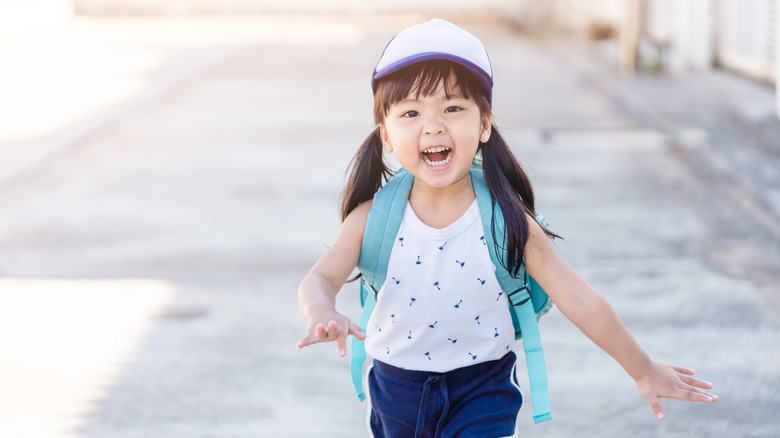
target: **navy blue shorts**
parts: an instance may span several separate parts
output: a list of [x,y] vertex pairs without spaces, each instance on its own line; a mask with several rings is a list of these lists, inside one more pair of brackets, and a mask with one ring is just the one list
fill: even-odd
[[500,359],[441,373],[404,370],[376,360],[368,375],[368,383],[371,401],[370,426],[375,438],[394,437],[494,437],[511,436],[514,432],[517,415],[522,403],[522,396],[518,386],[514,368],[516,360],[515,354],[511,352]]

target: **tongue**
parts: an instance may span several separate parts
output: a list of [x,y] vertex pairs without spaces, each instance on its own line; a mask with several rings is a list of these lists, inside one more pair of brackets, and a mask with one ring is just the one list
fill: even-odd
[[438,161],[442,161],[446,159],[448,155],[448,152],[435,152],[431,153],[428,153],[427,156],[430,160],[435,162]]

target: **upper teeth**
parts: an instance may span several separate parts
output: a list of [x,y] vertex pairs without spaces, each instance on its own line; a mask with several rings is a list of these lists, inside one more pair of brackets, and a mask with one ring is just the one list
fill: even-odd
[[447,147],[434,147],[432,148],[431,148],[424,150],[424,153],[433,153],[447,151],[450,149]]

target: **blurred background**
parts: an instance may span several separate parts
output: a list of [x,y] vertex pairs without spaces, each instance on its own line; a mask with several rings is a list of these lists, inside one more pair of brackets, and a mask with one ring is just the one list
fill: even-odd
[[[528,400],[518,419],[521,436],[780,437],[780,343],[780,92],[780,0],[501,0],[469,1],[61,0],[0,0],[0,437],[82,438],[191,437],[366,437],[365,409],[352,392],[347,359],[338,358],[334,344],[296,349],[306,325],[297,308],[296,285],[333,240],[339,227],[337,204],[349,159],[372,128],[370,75],[385,44],[401,29],[436,16],[446,18],[476,34],[488,48],[495,74],[494,120],[535,182],[538,208],[566,240],[555,244],[567,261],[610,300],[644,348],[656,359],[689,367],[714,384],[721,400],[711,405],[666,401],[667,419],[658,422],[621,368],[554,310],[540,322],[547,361],[554,421],[534,426]],[[338,306],[356,320],[360,303],[355,283],[344,286]],[[528,388],[524,366],[517,375]]]

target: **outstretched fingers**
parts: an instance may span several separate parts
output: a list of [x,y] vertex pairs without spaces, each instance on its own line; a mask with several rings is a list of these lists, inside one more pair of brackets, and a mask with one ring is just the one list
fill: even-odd
[[713,384],[696,378],[690,377],[690,375],[684,375],[680,376],[680,380],[684,383],[691,386],[699,388],[710,389],[713,387]]
[[298,348],[302,348],[306,346],[312,345],[317,343],[331,341],[336,339],[336,330],[332,330],[329,328],[332,324],[336,324],[335,321],[330,321],[328,325],[321,323],[312,328],[310,327],[306,334],[297,344]]
[[318,342],[316,335],[316,328],[313,331],[308,329],[306,334],[297,344],[297,348],[303,348],[314,344]]
[[683,386],[677,388],[676,395],[672,396],[675,398],[688,401],[695,401],[709,403],[717,400],[717,395],[707,393],[696,388],[692,386]]
[[321,322],[308,330],[306,335],[296,344],[300,348],[318,343],[325,342],[336,341],[338,354],[343,357],[346,355],[346,343],[347,339],[350,334],[363,341],[367,337],[358,326],[345,317],[342,321],[331,320],[326,324]]
[[669,365],[653,361],[651,369],[637,381],[638,388],[658,419],[663,419],[666,415],[659,399],[666,397],[689,401],[710,403],[718,400],[718,396],[704,391],[712,388],[714,384],[693,377],[694,373],[691,369]]
[[340,326],[333,321],[331,321],[329,325],[329,330],[335,334],[335,338],[338,352],[339,356],[344,357],[346,354],[346,339],[348,335],[348,327]]
[[672,369],[677,372],[681,374],[690,375],[694,375],[695,371],[691,369],[683,367],[677,366],[672,366]]
[[366,336],[363,332],[358,325],[350,321],[349,323],[350,325],[349,335],[350,334],[354,336],[358,339],[361,340],[365,340]]
[[298,341],[297,346],[299,348],[303,348],[310,345],[314,344],[316,342],[311,335],[307,334],[302,339]]
[[683,400],[705,402],[712,402],[717,400],[718,396],[701,390],[698,388],[709,389],[713,388],[713,384],[693,377],[694,371],[686,368],[676,367],[672,367],[679,373],[678,377],[681,383],[677,387],[677,394],[673,397]]
[[650,395],[645,398],[648,403],[653,411],[656,417],[660,420],[665,417],[665,412],[661,403],[658,397],[654,395]]
[[365,340],[366,336],[359,327],[359,326],[351,321],[347,320],[347,327],[338,327],[336,342],[337,342],[338,354],[343,358],[346,354],[346,342],[349,335],[352,335],[361,340]]

